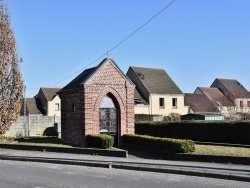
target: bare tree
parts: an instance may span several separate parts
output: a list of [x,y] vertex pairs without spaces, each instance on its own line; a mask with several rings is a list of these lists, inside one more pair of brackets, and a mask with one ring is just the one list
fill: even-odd
[[16,42],[13,31],[10,24],[10,17],[7,6],[3,1],[0,1],[0,133],[1,135],[5,134],[10,127],[13,122],[16,121],[19,116],[20,112],[20,106],[23,95],[23,82],[19,67],[21,61],[18,57]]

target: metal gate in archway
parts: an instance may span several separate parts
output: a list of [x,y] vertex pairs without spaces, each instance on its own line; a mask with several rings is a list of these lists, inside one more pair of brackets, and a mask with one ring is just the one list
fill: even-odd
[[108,96],[107,96],[102,100],[99,111],[100,133],[103,134],[107,134],[113,136],[115,141],[114,145],[117,145],[118,139],[118,127],[117,110],[115,107],[113,100]]

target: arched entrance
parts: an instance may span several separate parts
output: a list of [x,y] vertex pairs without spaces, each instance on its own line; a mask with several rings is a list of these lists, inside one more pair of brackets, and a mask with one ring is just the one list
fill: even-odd
[[118,127],[119,121],[119,107],[117,102],[114,97],[110,94],[107,94],[102,100],[100,104],[99,114],[100,130],[100,134],[107,134],[113,136],[115,141],[114,144],[116,146],[118,145],[119,133],[119,125]]

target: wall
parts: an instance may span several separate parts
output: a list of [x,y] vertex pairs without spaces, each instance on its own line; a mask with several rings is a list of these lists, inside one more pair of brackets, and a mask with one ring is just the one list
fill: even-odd
[[[12,124],[9,131],[6,132],[5,136],[9,137],[24,136],[42,136],[45,130],[47,129],[47,132],[49,127],[54,127],[54,123],[57,122],[57,123],[61,123],[61,118],[56,116],[57,117],[51,116],[20,116],[16,122]],[[53,129],[51,128],[50,128],[51,130]]]
[[134,113],[137,114],[150,114],[150,105],[144,105],[138,104],[140,105],[136,104],[138,105],[134,105]]
[[[48,101],[48,109],[47,114],[48,116],[52,116],[56,115],[57,116],[61,116],[61,101],[59,97],[60,96],[56,96],[52,101]],[[59,109],[57,112],[55,109],[55,104],[58,103],[59,105]]]
[[[151,108],[151,114],[157,114],[167,116],[171,113],[177,113],[181,115],[189,113],[188,112],[189,108],[186,106],[184,106],[184,94],[182,95],[166,95],[168,94],[163,95],[155,94],[151,94],[150,97],[150,103],[152,107]],[[164,108],[160,108],[159,105],[159,98],[164,98],[165,105]],[[173,108],[172,105],[172,98],[177,98],[177,108]]]

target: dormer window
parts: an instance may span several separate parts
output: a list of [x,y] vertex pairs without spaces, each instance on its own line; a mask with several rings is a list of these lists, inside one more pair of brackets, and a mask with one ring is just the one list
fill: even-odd
[[138,75],[140,79],[144,79],[144,75],[140,73],[138,73]]

